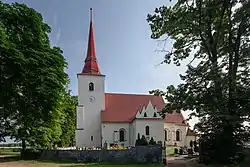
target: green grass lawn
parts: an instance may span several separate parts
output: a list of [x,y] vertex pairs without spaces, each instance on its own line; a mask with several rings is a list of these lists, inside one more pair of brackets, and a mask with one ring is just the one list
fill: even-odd
[[60,162],[38,161],[25,161],[25,163],[33,164],[46,165],[57,165],[64,166],[81,167],[91,167],[89,166],[93,167],[97,166],[102,167],[111,167],[109,166],[116,167],[127,167],[125,166],[132,167],[162,167],[165,165],[159,164],[122,164],[106,163],[68,163]]
[[15,162],[19,164],[24,165],[26,164],[32,166],[37,166],[41,165],[51,167],[56,167],[60,166],[61,167],[65,166],[70,167],[93,167],[97,166],[102,167],[127,167],[162,167],[165,165],[159,164],[124,164],[106,163],[80,163],[69,162],[53,161],[49,161],[31,160],[23,160],[18,156],[14,156],[16,157],[10,157],[0,158],[0,163],[3,162],[7,163],[10,162]]
[[175,148],[179,149],[179,147],[171,146],[167,146],[167,150],[166,148],[167,152],[166,150],[167,155],[175,155],[174,150]]
[[0,155],[20,155],[20,152],[14,152],[13,149],[4,148],[0,148]]
[[8,151],[0,151],[0,155],[20,155],[20,152],[16,152]]

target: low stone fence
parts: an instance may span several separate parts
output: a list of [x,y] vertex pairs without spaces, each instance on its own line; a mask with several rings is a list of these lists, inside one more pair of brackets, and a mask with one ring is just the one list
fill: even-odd
[[159,146],[138,146],[130,149],[118,150],[41,150],[40,149],[38,158],[41,160],[63,161],[82,162],[88,163],[95,162],[103,162],[124,163],[162,163],[162,148]]

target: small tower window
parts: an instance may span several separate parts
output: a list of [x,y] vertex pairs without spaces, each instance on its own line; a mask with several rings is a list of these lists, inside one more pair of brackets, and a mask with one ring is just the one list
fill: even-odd
[[94,91],[94,83],[90,82],[89,85],[89,91]]
[[145,117],[147,117],[147,113],[145,111],[144,116]]
[[146,126],[145,128],[145,132],[147,136],[150,134],[149,131],[149,126]]
[[93,141],[93,136],[91,136],[91,141]]

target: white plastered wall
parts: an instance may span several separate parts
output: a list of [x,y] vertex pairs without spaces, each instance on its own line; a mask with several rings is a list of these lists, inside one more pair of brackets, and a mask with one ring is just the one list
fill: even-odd
[[[188,126],[186,125],[177,125],[170,123],[164,123],[164,129],[168,131],[167,137],[168,135],[167,141],[167,145],[174,145],[176,142],[177,146],[181,146],[181,147],[185,146],[185,142],[186,134]],[[179,130],[181,132],[180,135],[180,141],[176,141],[176,131]],[[165,135],[164,133],[164,137],[165,139]]]
[[190,147],[190,142],[191,140],[194,141],[196,140],[196,137],[194,136],[186,136],[185,141],[185,146]]
[[[111,143],[116,144],[120,144],[118,145],[124,144],[125,147],[130,146],[130,124],[128,123],[103,123],[102,126],[102,145],[104,145],[105,141],[109,146]],[[124,142],[120,142],[119,136],[119,132],[121,129],[125,130],[125,140]]]
[[[79,111],[77,111],[77,126],[80,125],[84,126],[83,130],[77,130],[76,133],[76,146],[79,147],[101,147],[101,141],[102,143],[101,134],[101,112],[104,108],[105,102],[105,95],[104,91],[105,81],[105,76],[82,75],[81,75],[78,75],[78,105],[83,107],[85,109],[81,110],[83,114],[79,113]],[[94,91],[89,91],[89,84],[91,81],[94,85]],[[94,100],[90,100],[90,98],[94,98]]]

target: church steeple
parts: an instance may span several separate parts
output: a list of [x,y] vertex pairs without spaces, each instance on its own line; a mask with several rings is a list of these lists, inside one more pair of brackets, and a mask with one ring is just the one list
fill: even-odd
[[90,22],[89,35],[88,44],[87,55],[85,61],[84,68],[83,66],[82,74],[97,75],[101,75],[98,65],[95,50],[94,34],[93,30],[92,15],[92,8],[90,8]]

